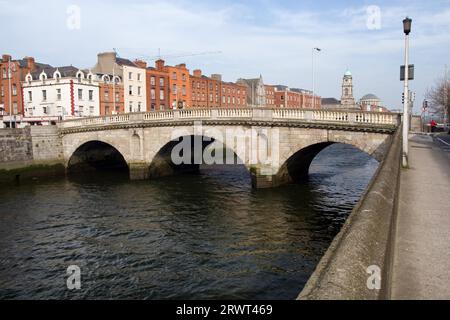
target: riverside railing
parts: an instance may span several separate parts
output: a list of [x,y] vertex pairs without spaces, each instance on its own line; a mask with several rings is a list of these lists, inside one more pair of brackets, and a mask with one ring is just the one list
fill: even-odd
[[325,123],[335,123],[360,124],[395,126],[399,125],[399,115],[395,113],[379,112],[349,111],[339,110],[283,109],[249,108],[226,108],[222,109],[195,109],[173,110],[159,111],[144,113],[134,113],[95,117],[72,119],[64,121],[60,123],[60,128],[72,128],[88,126],[96,126],[142,122],[164,122],[190,120],[233,120],[282,121],[299,121]]

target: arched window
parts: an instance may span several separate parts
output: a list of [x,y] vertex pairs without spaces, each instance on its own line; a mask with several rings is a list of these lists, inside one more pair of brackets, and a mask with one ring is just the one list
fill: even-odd
[[58,83],[61,78],[61,72],[60,74],[59,70],[58,70],[54,72],[53,77]]
[[30,84],[32,80],[32,77],[30,73],[28,73],[25,79],[28,84]]
[[344,91],[345,96],[348,96],[349,94],[349,89],[347,88],[345,88]]
[[43,81],[47,80],[47,75],[43,70],[39,77],[40,80]]
[[78,71],[76,75],[76,76],[78,80],[78,82],[81,82],[84,78],[84,73],[82,71]]

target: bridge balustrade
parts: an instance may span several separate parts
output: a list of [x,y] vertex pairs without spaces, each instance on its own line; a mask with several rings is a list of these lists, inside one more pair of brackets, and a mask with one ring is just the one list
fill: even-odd
[[195,109],[171,110],[142,113],[121,114],[108,116],[67,120],[60,123],[60,128],[73,128],[87,126],[93,126],[134,122],[152,122],[189,119],[209,120],[214,119],[250,120],[254,119],[260,121],[298,120],[308,122],[361,124],[386,125],[398,125],[398,115],[393,113],[370,112],[356,111],[293,109],[277,109],[233,108],[226,109]]

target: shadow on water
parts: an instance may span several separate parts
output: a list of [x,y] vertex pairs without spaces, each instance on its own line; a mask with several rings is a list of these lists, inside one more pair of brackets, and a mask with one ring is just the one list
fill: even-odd
[[[129,181],[126,175],[106,172],[72,175],[68,178],[18,186],[2,189],[2,206],[0,210],[0,298],[44,298],[201,299],[292,299],[296,297],[369,181],[377,165],[370,157],[345,146],[334,145],[325,150],[313,161],[308,182],[267,190],[252,190],[250,176],[244,166],[202,166],[200,172],[147,181]],[[75,292],[68,291],[65,286],[66,268],[71,264],[80,265],[82,272],[82,290]]]

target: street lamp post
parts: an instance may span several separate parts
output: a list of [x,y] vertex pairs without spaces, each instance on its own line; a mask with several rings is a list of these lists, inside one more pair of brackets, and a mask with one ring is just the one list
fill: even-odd
[[410,100],[408,87],[409,73],[409,34],[411,31],[411,27],[412,19],[406,17],[403,21],[403,28],[405,36],[405,54],[404,52],[405,60],[404,88],[403,114],[403,141],[402,164],[403,167],[408,167],[408,144],[409,122],[409,114],[408,116],[409,108],[409,100]]
[[312,109],[314,106],[315,84],[315,66],[314,55],[315,51],[320,52],[321,50],[320,48],[314,47],[316,48],[312,48],[312,107],[311,105]]

